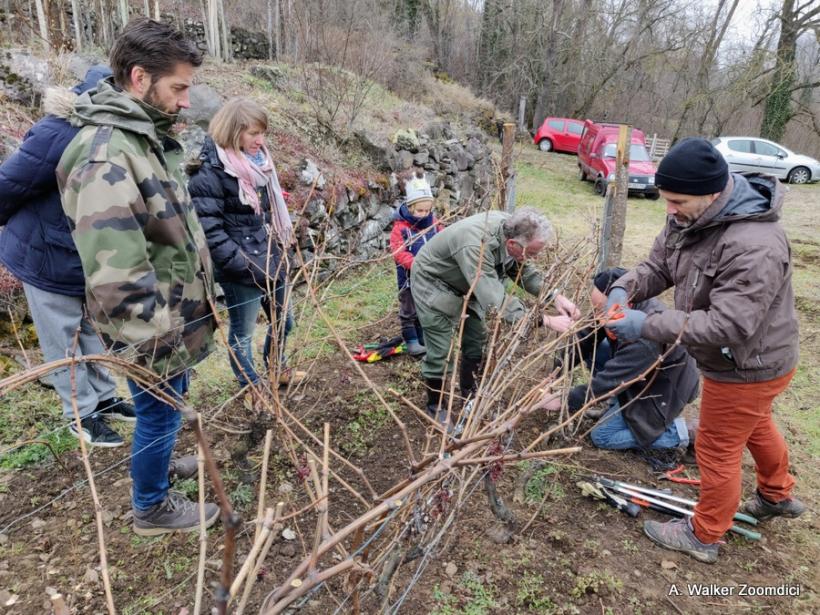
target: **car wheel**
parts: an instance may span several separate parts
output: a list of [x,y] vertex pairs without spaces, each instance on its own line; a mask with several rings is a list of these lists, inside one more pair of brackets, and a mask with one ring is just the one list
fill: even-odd
[[584,170],[580,165],[579,167],[579,172],[578,176],[580,181],[585,181],[588,179]]
[[651,193],[647,193],[646,192],[645,197],[650,200],[658,200],[659,198],[659,193],[655,192]]
[[802,165],[791,170],[788,175],[788,182],[796,184],[805,184],[810,180],[811,176],[810,170]]
[[602,178],[598,178],[594,184],[595,193],[605,197],[607,188],[606,183]]
[[552,151],[553,147],[552,142],[546,138],[539,141],[538,146],[541,151],[548,152]]

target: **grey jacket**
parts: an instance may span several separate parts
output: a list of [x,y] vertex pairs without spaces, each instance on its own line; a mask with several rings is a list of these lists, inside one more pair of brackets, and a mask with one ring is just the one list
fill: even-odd
[[614,286],[626,289],[632,302],[642,301],[674,286],[674,309],[647,316],[641,336],[663,343],[672,343],[683,329],[682,341],[707,378],[727,382],[763,382],[783,376],[795,368],[798,358],[798,327],[794,304],[790,247],[779,221],[785,189],[774,177],[756,174],[746,175],[732,174],[728,184],[717,200],[689,227],[681,227],[670,217],[665,228],[656,239],[649,258],[617,281]]

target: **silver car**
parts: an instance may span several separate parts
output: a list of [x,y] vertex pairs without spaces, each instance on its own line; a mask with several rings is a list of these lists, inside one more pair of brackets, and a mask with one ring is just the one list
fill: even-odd
[[820,180],[820,162],[808,156],[797,154],[774,142],[758,138],[729,136],[712,139],[711,142],[724,157],[732,172],[757,172],[770,174],[791,183],[800,184]]

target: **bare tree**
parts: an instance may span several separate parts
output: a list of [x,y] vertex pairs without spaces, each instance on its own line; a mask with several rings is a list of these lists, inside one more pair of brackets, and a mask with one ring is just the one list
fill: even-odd
[[805,32],[813,31],[820,39],[820,4],[807,0],[802,4],[797,0],[784,0],[779,16],[780,30],[774,67],[768,91],[765,97],[764,112],[761,124],[761,136],[777,141],[781,140],[787,124],[796,113],[792,98],[795,92],[805,89],[812,89],[818,86],[820,82],[800,83],[796,60],[798,39]]

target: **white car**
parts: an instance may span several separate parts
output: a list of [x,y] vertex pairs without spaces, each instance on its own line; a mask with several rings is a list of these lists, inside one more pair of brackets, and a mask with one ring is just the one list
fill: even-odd
[[774,142],[758,138],[729,136],[712,139],[711,142],[724,157],[732,172],[756,172],[769,174],[791,183],[800,184],[820,180],[820,162],[808,156],[797,154]]

